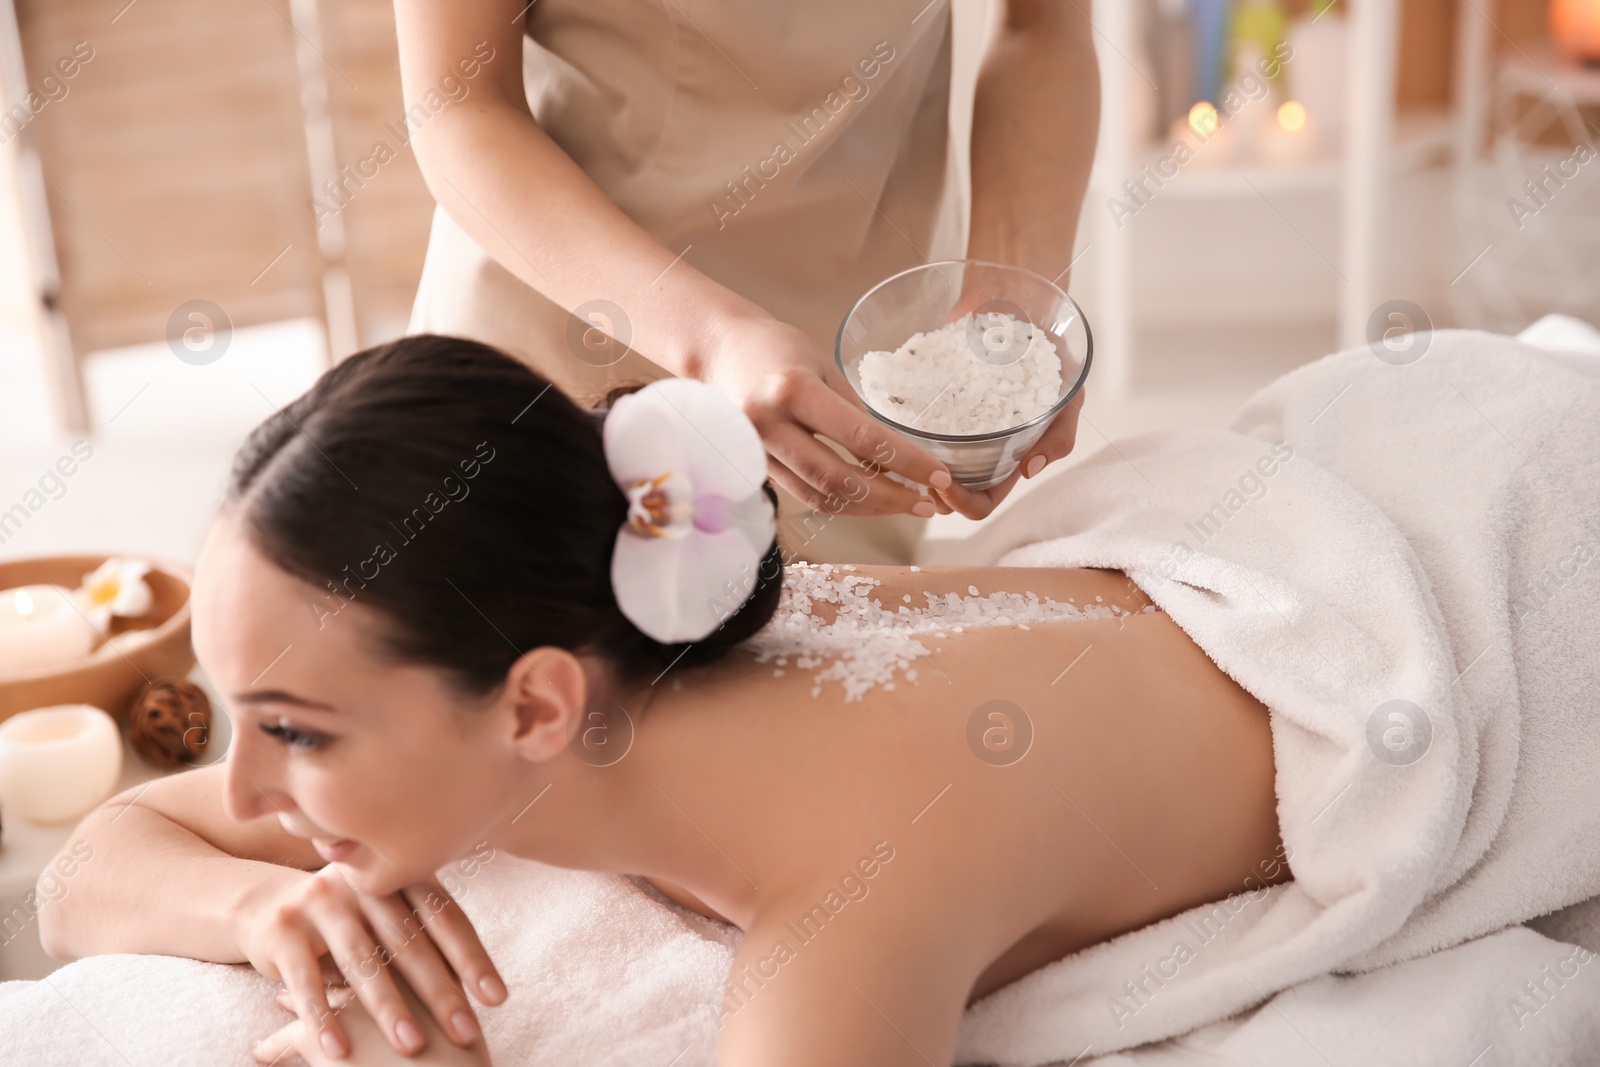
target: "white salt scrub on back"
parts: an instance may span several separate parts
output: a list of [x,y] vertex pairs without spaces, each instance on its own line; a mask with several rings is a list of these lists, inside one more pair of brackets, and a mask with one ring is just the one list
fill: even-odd
[[870,351],[862,356],[859,366],[862,396],[871,407],[900,423],[936,433],[973,434],[1009,429],[1046,412],[1061,396],[1061,361],[1049,333],[1005,313],[969,314],[938,329],[914,335],[893,352]]
[[[857,700],[876,686],[893,691],[897,672],[914,685],[919,677],[914,661],[932,652],[916,635],[941,638],[982,626],[1013,625],[1026,630],[1030,622],[1116,618],[1129,612],[1114,605],[1090,604],[1081,608],[1029,593],[996,592],[982,597],[969,585],[969,595],[921,593],[922,604],[879,605],[869,595],[881,580],[856,573],[853,565],[787,564],[779,607],[770,623],[740,646],[756,653],[756,663],[774,663],[774,676],[781,676],[790,668],[815,671],[811,696],[821,697],[825,682],[840,681],[846,702]],[[811,611],[815,603],[830,603],[837,607],[836,619],[826,623]]]

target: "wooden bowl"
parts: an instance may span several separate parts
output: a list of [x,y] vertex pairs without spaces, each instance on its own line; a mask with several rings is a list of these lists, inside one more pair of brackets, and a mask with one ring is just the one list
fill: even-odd
[[[196,662],[190,639],[190,593],[193,570],[182,565],[141,555],[134,557],[152,564],[144,579],[153,593],[152,609],[145,615],[134,619],[112,617],[110,636],[131,630],[146,630],[147,640],[119,654],[101,647],[81,659],[25,672],[0,675],[0,721],[21,711],[61,704],[87,704],[99,707],[123,723],[133,697],[148,678],[185,678]],[[56,584],[73,590],[81,585],[84,577],[111,557],[104,555],[40,557],[0,562],[0,591],[30,584]]]

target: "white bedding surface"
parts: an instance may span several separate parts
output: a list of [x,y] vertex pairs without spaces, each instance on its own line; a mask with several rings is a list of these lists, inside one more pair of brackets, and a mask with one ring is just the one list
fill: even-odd
[[[738,935],[641,891],[626,879],[568,871],[497,856],[469,886],[463,904],[483,932],[511,990],[507,1005],[482,1011],[496,1063],[506,1067],[713,1067],[715,1060],[715,1008]],[[1515,927],[1421,959],[1357,976],[1319,978],[1284,991],[1253,1010],[1170,1040],[1103,1057],[1085,1056],[1075,1067],[1434,1067],[1499,1067],[1574,1064],[1572,1049],[1600,1049],[1600,960],[1567,966],[1579,974],[1558,988],[1542,970],[1570,959],[1575,945]],[[102,956],[71,963],[44,981],[0,983],[0,1065],[21,1067],[253,1067],[248,1046],[291,1018],[273,1002],[273,986],[250,969],[159,956]],[[1591,949],[1600,949],[1600,927],[1575,910],[1538,923],[1556,938],[1591,936]],[[1521,983],[1542,981],[1550,991],[1541,1004],[1528,997]],[[601,943],[589,933],[595,927],[613,933]]]

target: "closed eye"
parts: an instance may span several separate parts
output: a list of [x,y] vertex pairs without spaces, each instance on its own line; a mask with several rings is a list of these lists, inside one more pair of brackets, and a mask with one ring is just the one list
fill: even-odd
[[277,739],[289,749],[300,751],[313,751],[321,748],[330,740],[327,735],[311,731],[302,731],[291,726],[284,720],[280,719],[274,723],[260,723],[259,727],[262,732]]

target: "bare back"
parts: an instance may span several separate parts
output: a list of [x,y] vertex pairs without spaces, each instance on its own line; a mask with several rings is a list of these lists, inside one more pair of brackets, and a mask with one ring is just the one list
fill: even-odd
[[[817,683],[827,664],[737,655],[729,662],[684,673],[676,689],[664,681],[639,726],[635,755],[654,795],[639,802],[672,803],[705,843],[671,871],[641,872],[678,902],[739,924],[747,933],[731,983],[729,1020],[778,1009],[739,975],[851,972],[891,993],[912,981],[927,994],[908,1003],[906,1025],[939,996],[965,1004],[1063,955],[1207,901],[1285,878],[1275,810],[1271,740],[1266,709],[1219,668],[1120,572],[1080,569],[862,567],[832,570],[836,580],[876,579],[870,598],[889,611],[936,596],[1031,592],[1096,616],[946,629],[917,638],[932,651],[849,702],[839,681]],[[885,951],[896,939],[939,946],[921,966]]]

